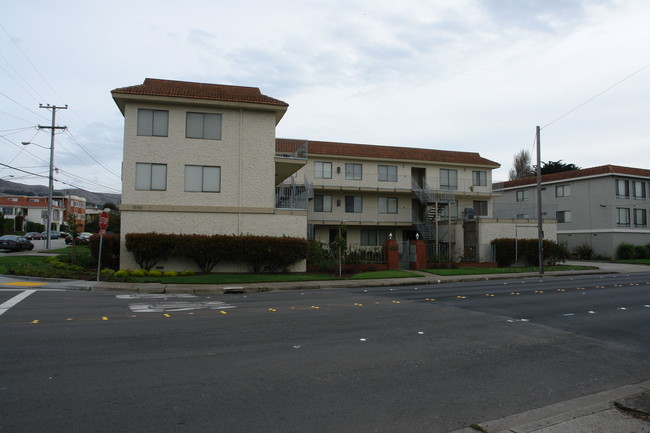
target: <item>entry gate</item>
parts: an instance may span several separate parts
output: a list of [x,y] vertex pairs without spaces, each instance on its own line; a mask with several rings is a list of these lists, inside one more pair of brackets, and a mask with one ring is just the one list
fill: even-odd
[[[400,269],[408,269],[411,261],[411,254],[415,255],[415,246],[411,246],[409,241],[408,240],[404,241],[398,241],[399,253],[399,265]],[[413,251],[410,249],[413,248]]]

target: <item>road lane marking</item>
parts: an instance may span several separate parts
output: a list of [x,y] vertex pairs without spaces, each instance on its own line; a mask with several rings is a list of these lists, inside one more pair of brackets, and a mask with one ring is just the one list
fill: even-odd
[[226,309],[235,308],[235,307],[224,302],[218,301],[209,301],[205,302],[158,302],[147,304],[142,303],[134,304],[129,304],[129,307],[133,313],[141,313],[158,312],[158,313],[186,311],[208,309]]
[[14,282],[2,283],[2,285],[17,286],[29,287],[46,285],[48,283],[29,282],[18,281]]
[[36,291],[37,290],[26,290],[21,293],[17,295],[5,302],[0,305],[0,315],[1,315],[20,302]]

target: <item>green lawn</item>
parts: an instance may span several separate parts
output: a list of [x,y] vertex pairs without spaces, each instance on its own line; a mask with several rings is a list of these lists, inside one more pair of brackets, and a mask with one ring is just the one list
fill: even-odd
[[334,280],[339,279],[334,276],[323,274],[218,274],[214,274],[170,277],[131,277],[131,281],[138,282],[172,284],[235,284],[252,283],[275,282],[315,281],[322,280]]
[[[519,268],[469,268],[447,269],[428,269],[423,271],[433,274],[443,276],[470,275],[493,274],[521,273],[528,272],[538,272],[539,268],[537,267],[523,267]],[[559,266],[548,266],[543,269],[546,271],[559,271],[582,270],[586,270],[597,269],[597,267],[585,266],[571,266],[561,265]]]
[[614,261],[617,263],[639,264],[650,265],[650,259],[631,259],[627,260],[620,260]]
[[32,266],[37,267],[45,266],[45,261],[48,257],[40,256],[34,256],[18,255],[14,256],[6,255],[0,258],[0,274],[6,274],[10,267],[16,268],[20,264],[28,264]]
[[[72,245],[67,245],[66,247],[58,249],[42,250],[40,252],[52,253],[63,254],[71,254],[72,252]],[[76,248],[76,253],[79,254],[90,254],[90,250],[88,245],[77,245]]]
[[358,279],[373,279],[396,278],[421,277],[421,275],[419,274],[402,270],[387,270],[383,271],[364,272],[352,275],[349,279],[357,280]]

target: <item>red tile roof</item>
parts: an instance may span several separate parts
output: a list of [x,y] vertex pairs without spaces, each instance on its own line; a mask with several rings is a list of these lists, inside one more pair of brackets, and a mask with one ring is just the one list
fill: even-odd
[[174,97],[195,99],[263,104],[284,107],[288,107],[287,103],[267,96],[262,94],[259,88],[213,84],[146,78],[143,84],[120,88],[115,89],[111,92],[114,97],[121,94]]
[[[595,167],[549,174],[542,176],[542,182],[552,182],[586,177],[608,175],[623,175],[645,177],[650,178],[650,170],[644,169],[611,165],[604,165]],[[495,184],[494,188],[502,189],[528,185],[532,185],[536,184],[536,177],[531,177],[504,182]]]
[[[0,198],[0,207],[12,207],[35,208],[47,208],[47,197],[18,196],[4,196]],[[29,199],[39,199],[39,202],[33,202]],[[60,207],[53,204],[53,208],[60,208]],[[18,200],[16,201],[10,200],[10,198],[14,198]]]
[[[479,153],[416,148],[387,146],[315,141],[309,140],[308,145],[308,155],[328,155],[348,157],[374,158],[394,160],[414,160],[441,163],[489,166],[496,168],[500,167],[499,163],[481,157]],[[276,139],[276,146],[279,147],[304,143],[306,140]]]

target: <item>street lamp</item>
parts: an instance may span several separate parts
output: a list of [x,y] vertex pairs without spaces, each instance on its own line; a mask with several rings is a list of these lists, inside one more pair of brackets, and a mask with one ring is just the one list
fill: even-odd
[[[52,210],[53,188],[53,168],[54,146],[54,139],[52,138],[50,149],[49,176],[49,181],[47,211],[46,238],[46,250],[50,250],[51,230]],[[36,146],[41,148],[48,149],[48,148],[35,143],[29,142],[21,142],[24,146],[32,144]]]

